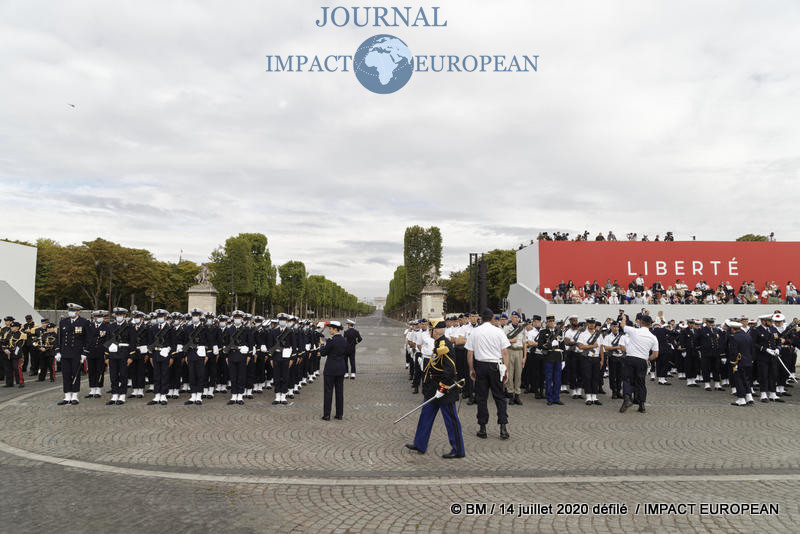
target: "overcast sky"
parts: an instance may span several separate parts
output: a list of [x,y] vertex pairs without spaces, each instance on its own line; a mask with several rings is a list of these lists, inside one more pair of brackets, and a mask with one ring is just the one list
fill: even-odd
[[[275,263],[296,259],[362,297],[384,296],[395,266],[402,262],[403,231],[409,224],[438,225],[443,233],[444,273],[465,267],[469,252],[513,247],[547,230],[662,234],[671,229],[677,238],[732,239],[744,233],[775,231],[778,240],[800,240],[798,189],[800,185],[800,2],[787,1],[464,1],[355,3],[363,5],[438,5],[448,28],[316,28],[323,1],[7,1],[0,2],[0,237],[31,240],[44,235],[66,244],[102,237],[130,246],[150,249],[161,260],[176,261],[179,254],[201,263],[226,237],[241,232],[264,232]],[[353,73],[266,73],[266,54],[352,54],[363,40],[381,32],[402,38],[414,54],[539,54],[539,73],[414,73],[407,87],[391,95],[373,95],[359,85]]]

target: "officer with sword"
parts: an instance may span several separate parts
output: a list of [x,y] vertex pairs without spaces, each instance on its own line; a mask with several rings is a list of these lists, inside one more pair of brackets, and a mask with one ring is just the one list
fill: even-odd
[[465,457],[465,451],[462,430],[455,405],[464,381],[455,382],[457,373],[453,344],[444,336],[446,324],[443,320],[433,321],[434,350],[431,358],[426,363],[423,375],[422,391],[426,401],[422,407],[413,444],[405,444],[408,449],[424,454],[427,449],[431,431],[437,413],[441,410],[451,447],[451,451],[443,455],[444,459],[461,458]]

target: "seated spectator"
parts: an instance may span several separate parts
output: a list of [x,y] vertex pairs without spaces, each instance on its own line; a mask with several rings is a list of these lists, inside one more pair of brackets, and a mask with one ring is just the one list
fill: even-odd
[[789,282],[788,280],[786,288],[786,303],[789,304],[796,304],[794,303],[800,304],[800,300],[798,300],[798,294],[797,290],[790,280]]

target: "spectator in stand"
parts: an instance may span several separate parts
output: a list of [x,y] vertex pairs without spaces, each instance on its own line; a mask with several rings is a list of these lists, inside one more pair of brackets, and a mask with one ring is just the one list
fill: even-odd
[[797,290],[790,280],[789,282],[788,280],[786,288],[786,303],[789,304],[796,304],[794,303],[800,304],[800,299],[798,299],[798,294]]
[[598,233],[598,234],[595,239],[595,241],[604,241],[606,240],[602,233]]
[[770,232],[768,239],[769,242],[773,242],[776,241],[774,234],[774,232]]
[[640,273],[639,273],[634,281],[635,287],[635,291],[640,292],[640,293],[644,291],[644,286],[645,282],[644,279]]
[[612,231],[609,231],[606,239],[609,241],[617,241],[617,239],[615,235]]

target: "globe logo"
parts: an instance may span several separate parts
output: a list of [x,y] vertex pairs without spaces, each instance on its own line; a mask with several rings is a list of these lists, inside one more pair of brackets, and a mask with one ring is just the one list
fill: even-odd
[[362,43],[354,55],[354,71],[359,82],[367,89],[378,94],[388,94],[396,92],[407,84],[413,72],[413,56],[406,44],[402,40],[390,35],[382,34],[373,36]]

